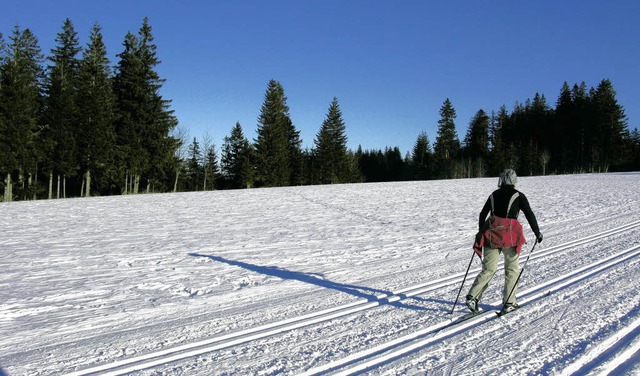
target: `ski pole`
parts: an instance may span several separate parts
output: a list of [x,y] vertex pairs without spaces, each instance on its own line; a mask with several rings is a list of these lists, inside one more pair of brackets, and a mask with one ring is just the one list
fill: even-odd
[[467,269],[461,285],[451,311],[449,314],[453,314],[454,311],[458,301],[463,287],[465,282],[473,260],[476,253],[477,252],[473,251],[472,256]]
[[506,304],[515,290],[522,274],[531,255],[535,249],[535,248],[538,243],[538,242],[537,238],[524,263],[517,278],[515,283],[508,296],[504,303]]

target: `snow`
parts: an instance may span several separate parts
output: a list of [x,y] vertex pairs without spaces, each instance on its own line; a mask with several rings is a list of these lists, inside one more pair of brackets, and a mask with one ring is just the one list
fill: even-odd
[[[87,374],[194,375],[356,374],[405,375],[640,374],[640,300],[638,277],[640,270],[640,173],[520,177],[518,188],[528,196],[545,238],[531,253],[532,241],[523,248],[521,267],[529,256],[519,287],[518,300],[523,309],[499,318],[492,311],[500,308],[503,276],[499,270],[480,303],[486,313],[456,325],[453,321],[465,313],[460,302],[454,314],[450,312],[472,254],[471,247],[481,206],[496,186],[497,178],[419,182],[318,186],[0,203],[0,375],[83,375]],[[481,264],[476,257],[462,292],[464,297]],[[525,219],[521,216],[527,239],[535,239]]]

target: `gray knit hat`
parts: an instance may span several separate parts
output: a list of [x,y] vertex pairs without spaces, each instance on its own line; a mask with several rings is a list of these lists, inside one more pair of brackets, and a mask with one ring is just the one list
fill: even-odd
[[500,187],[504,185],[516,186],[517,181],[517,177],[516,172],[512,169],[506,169],[500,173],[498,185]]

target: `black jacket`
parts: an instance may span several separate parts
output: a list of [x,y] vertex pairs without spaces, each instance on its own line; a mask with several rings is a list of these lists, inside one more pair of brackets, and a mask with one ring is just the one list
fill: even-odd
[[[503,185],[500,189],[496,190],[492,194],[487,200],[479,216],[479,230],[483,232],[488,213],[490,213],[499,217],[506,218],[517,219],[520,211],[524,212],[526,219],[537,238],[540,232],[536,218],[525,195],[521,192],[516,190],[513,186],[507,185]],[[514,200],[508,213],[507,210],[510,200],[516,192],[520,195]],[[493,211],[492,208],[492,200],[493,202]]]

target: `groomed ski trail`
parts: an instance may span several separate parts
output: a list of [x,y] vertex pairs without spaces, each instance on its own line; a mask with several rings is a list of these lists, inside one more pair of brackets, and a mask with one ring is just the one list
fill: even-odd
[[568,366],[563,369],[561,375],[563,376],[587,374],[589,371],[593,370],[595,374],[604,375],[618,375],[623,373],[629,371],[632,366],[640,360],[640,318],[636,318],[632,323],[616,333]]
[[[349,356],[322,366],[311,369],[301,374],[306,376],[326,374],[330,372],[343,376],[357,374],[402,357],[406,355],[425,348],[434,343],[461,333],[484,322],[502,319],[495,314],[499,310],[488,310],[469,319],[453,325],[445,322],[434,325],[415,332],[411,334]],[[545,297],[598,274],[630,259],[640,256],[640,244],[601,260],[590,264],[564,275],[542,284],[520,292],[519,304],[524,308],[528,305]],[[494,301],[491,306],[499,306],[502,301]]]
[[[308,326],[325,322],[427,293],[445,287],[461,283],[464,273],[454,275],[392,292],[393,293],[377,295],[375,300],[361,299],[355,302],[268,324],[171,348],[71,372],[65,374],[70,376],[99,375],[122,375],[163,365],[204,354],[213,352]],[[449,320],[424,329],[401,339],[397,339],[381,346],[387,348],[396,348],[403,343],[416,341],[426,335],[435,333],[434,337],[427,340],[428,344],[438,339],[445,338],[485,321],[497,318],[494,310],[490,310],[446,331],[442,329],[452,324]],[[577,240],[539,250],[531,256],[531,260],[547,257],[559,252],[640,227],[640,221],[634,221],[627,224]],[[520,293],[522,305],[539,298],[530,298],[525,295],[538,290],[540,286]],[[354,362],[343,360],[349,357],[331,363],[328,369],[333,370]],[[325,370],[322,366],[308,371],[304,374],[319,374],[327,371],[313,371],[317,369]],[[480,268],[470,271],[468,278],[472,278],[479,273]],[[600,265],[600,261],[580,269],[591,269]],[[373,361],[372,355],[366,350],[362,355]],[[541,296],[553,292],[549,290],[544,292]],[[620,253],[611,257],[620,257]],[[568,277],[559,277],[562,281]],[[491,304],[495,306],[501,302]]]

